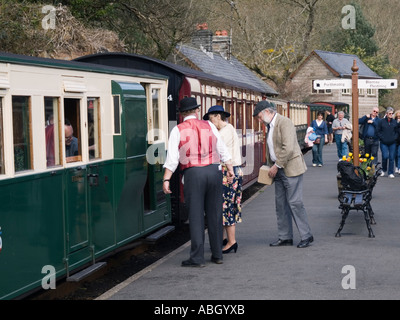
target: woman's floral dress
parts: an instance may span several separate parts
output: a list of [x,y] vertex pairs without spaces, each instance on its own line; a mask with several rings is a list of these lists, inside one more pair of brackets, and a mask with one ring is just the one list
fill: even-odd
[[235,176],[232,184],[229,184],[227,180],[227,168],[224,166],[222,166],[223,180],[223,226],[232,226],[236,224],[242,222],[241,211],[242,189],[243,173],[240,166],[235,166],[234,169]]

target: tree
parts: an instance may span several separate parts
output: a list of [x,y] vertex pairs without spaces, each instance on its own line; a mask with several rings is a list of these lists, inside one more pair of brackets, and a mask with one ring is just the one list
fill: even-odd
[[234,55],[276,88],[281,93],[285,92],[286,81],[306,54],[308,54],[311,46],[314,27],[314,21],[317,8],[318,0],[244,0],[238,1],[218,0],[210,16],[215,18],[215,23],[210,23],[211,28],[218,29],[226,28],[231,25],[233,33],[233,49]]
[[334,30],[327,30],[322,38],[322,46],[325,50],[337,52],[344,52],[346,48],[362,48],[365,52],[366,56],[372,56],[378,52],[379,48],[375,42],[374,37],[376,30],[372,24],[365,18],[361,6],[356,2],[352,0],[351,5],[355,8],[356,16],[355,15],[356,23],[355,29],[344,29],[341,24],[337,24]]
[[195,29],[197,23],[207,21],[207,12],[204,8],[205,6],[204,1],[187,0],[183,1],[179,0],[159,0],[155,1],[141,0],[117,0],[113,1],[97,0],[65,0],[64,2],[70,7],[73,14],[87,25],[106,28],[116,32],[126,45],[128,52],[143,54],[156,57],[160,59],[166,59],[175,48],[178,43],[189,39]]
[[15,53],[35,56],[39,56],[59,58],[74,58],[79,55],[99,52],[103,50],[115,50],[120,51],[124,48],[123,44],[118,38],[116,34],[108,30],[93,28],[86,28],[76,19],[71,14],[67,7],[60,5],[56,7],[54,18],[55,22],[55,29],[50,29],[44,28],[42,23],[47,19],[48,14],[42,12],[43,4],[35,3],[38,1],[24,1],[18,2],[5,0],[1,3],[0,10],[0,50]]
[[304,56],[308,55],[312,34],[314,27],[317,10],[317,4],[319,0],[280,0],[280,2],[285,3],[297,7],[301,10],[302,14],[306,16],[306,20],[303,33],[303,38],[302,53]]

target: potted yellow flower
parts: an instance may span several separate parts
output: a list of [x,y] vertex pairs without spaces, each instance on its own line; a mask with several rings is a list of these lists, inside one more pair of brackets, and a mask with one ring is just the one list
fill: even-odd
[[[374,176],[375,170],[375,166],[372,162],[374,159],[374,157],[367,154],[363,155],[359,154],[359,171],[363,176],[364,179],[367,184],[368,185],[372,179],[369,179]],[[353,164],[354,158],[354,154],[350,152],[348,156],[345,156],[340,160]],[[343,188],[341,181],[341,177],[340,172],[337,176],[337,179],[339,194]]]
[[[359,161],[360,163],[359,168],[363,171],[364,175],[367,180],[373,176],[375,172],[375,166],[372,162],[374,159],[374,157],[369,155],[370,154],[365,154],[363,157],[360,153],[359,156]],[[348,162],[353,163],[354,157],[353,153],[349,153],[348,157],[344,156],[342,160]]]

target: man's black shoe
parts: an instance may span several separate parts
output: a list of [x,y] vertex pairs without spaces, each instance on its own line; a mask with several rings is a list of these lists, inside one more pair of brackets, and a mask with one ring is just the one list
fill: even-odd
[[293,241],[292,239],[284,240],[278,239],[278,240],[270,244],[271,247],[286,246],[291,246],[293,245]]
[[205,267],[205,264],[200,264],[192,262],[189,258],[189,260],[182,261],[182,262],[181,266],[184,267],[196,267],[200,268]]
[[312,236],[307,239],[300,241],[300,242],[297,247],[300,248],[305,248],[309,246],[314,240],[313,236]]
[[223,260],[220,258],[216,258],[212,256],[211,259],[211,261],[217,264],[223,264]]

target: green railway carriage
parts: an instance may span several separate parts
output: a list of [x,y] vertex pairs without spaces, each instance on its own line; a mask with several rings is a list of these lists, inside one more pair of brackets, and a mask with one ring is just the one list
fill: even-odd
[[120,247],[171,222],[170,200],[162,194],[162,167],[155,157],[163,155],[168,138],[167,95],[168,78],[145,72],[89,64],[0,53],[0,299],[11,299],[20,297],[51,282],[53,270],[57,279],[65,277],[72,278],[79,270],[97,263],[100,258]]

